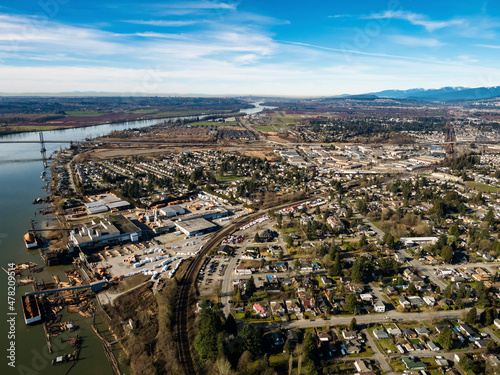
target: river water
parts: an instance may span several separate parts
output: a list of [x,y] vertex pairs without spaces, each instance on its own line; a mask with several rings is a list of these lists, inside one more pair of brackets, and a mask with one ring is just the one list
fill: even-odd
[[[44,169],[39,143],[15,143],[13,144],[0,144],[0,267],[7,269],[9,263],[18,263],[30,261],[43,265],[41,258],[37,251],[27,251],[23,241],[23,236],[30,227],[30,219],[35,220],[35,227],[39,226],[43,216],[34,214],[44,205],[31,205],[33,199],[47,195],[43,189],[46,183],[39,177]],[[16,318],[14,341],[7,337],[9,328],[7,310],[7,274],[0,270],[0,311],[2,322],[0,326],[0,341],[2,350],[0,361],[0,374],[65,374],[72,364],[52,366],[50,361],[57,356],[72,353],[73,349],[66,344],[60,343],[60,337],[66,339],[76,334],[64,334],[53,339],[54,353],[48,354],[43,328],[41,324],[25,326],[20,299],[21,294],[32,290],[31,285],[16,288],[15,304]],[[64,314],[62,321],[71,319],[81,326],[79,333],[83,338],[83,342],[80,359],[70,371],[70,375],[81,375],[90,373],[101,374],[113,374],[104,354],[101,342],[90,328],[92,319],[84,319],[78,314]],[[78,141],[107,134],[114,130],[145,127],[162,122],[165,119],[153,119],[58,130],[43,131],[44,139],[52,141]],[[39,141],[39,132],[22,133],[0,136],[0,140],[21,141]],[[15,368],[9,366],[6,353],[11,341],[15,342]],[[68,146],[67,144],[46,143],[46,155]],[[271,107],[263,107],[257,103],[253,103],[257,107],[240,110],[249,114],[254,114]],[[51,281],[49,271],[34,275],[38,280]],[[52,267],[50,271],[63,272],[63,267]],[[98,324],[100,329],[105,329],[104,324]]]

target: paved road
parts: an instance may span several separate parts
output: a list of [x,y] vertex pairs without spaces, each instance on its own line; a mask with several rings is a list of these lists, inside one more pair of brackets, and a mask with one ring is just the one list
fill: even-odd
[[371,335],[370,335],[366,329],[362,330],[367,340],[368,345],[373,349],[374,354],[373,358],[379,363],[383,372],[387,375],[395,374],[395,373],[392,368],[388,363],[384,354],[380,352],[380,351],[374,340]]
[[440,287],[441,290],[443,290],[447,287],[447,283],[441,279],[437,277],[434,271],[432,266],[426,266],[421,263],[417,260],[412,257],[406,250],[399,250],[399,254],[407,259],[409,264],[416,269],[428,277],[431,282]]
[[[462,309],[464,310],[424,312],[401,313],[394,310],[383,314],[378,314],[356,315],[355,317],[358,324],[379,323],[392,322],[391,318],[400,321],[416,321],[440,319],[458,319],[463,311],[467,311],[470,309]],[[335,316],[330,319],[320,319],[300,320],[281,322],[281,327],[285,329],[306,328],[311,328],[320,326],[343,325],[349,325],[353,316]],[[278,323],[258,323],[274,328],[278,328]],[[478,309],[478,315],[482,310]]]
[[500,338],[496,335],[492,329],[485,327],[483,328],[482,328],[485,333],[489,334],[492,339],[498,344],[500,344]]
[[372,230],[376,233],[380,240],[382,240],[385,234],[382,230],[381,230],[365,217],[359,214],[356,214],[356,218],[362,220],[364,224],[368,225]]

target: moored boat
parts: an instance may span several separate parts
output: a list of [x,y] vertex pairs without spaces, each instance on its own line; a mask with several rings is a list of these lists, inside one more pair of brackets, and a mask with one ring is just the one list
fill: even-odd
[[30,232],[29,232],[24,235],[24,241],[27,249],[31,249],[36,248],[40,245],[39,244],[37,236]]
[[21,296],[24,318],[26,324],[31,324],[36,322],[41,321],[41,315],[39,305],[36,297],[31,295],[32,296]]

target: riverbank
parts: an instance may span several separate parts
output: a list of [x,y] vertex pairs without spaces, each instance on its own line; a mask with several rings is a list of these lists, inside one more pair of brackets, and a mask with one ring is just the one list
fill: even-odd
[[[161,112],[149,114],[137,113],[109,114],[105,114],[98,116],[70,116],[49,121],[42,123],[22,123],[14,125],[0,125],[0,136],[24,133],[29,132],[34,132],[58,130],[62,130],[74,128],[80,128],[104,125],[116,124],[126,122],[146,120],[168,120],[180,118],[194,118],[198,117],[205,118],[213,116],[220,117],[240,116],[244,114],[238,110],[216,113],[205,113],[197,111],[171,112]],[[5,130],[6,127],[10,129]]]

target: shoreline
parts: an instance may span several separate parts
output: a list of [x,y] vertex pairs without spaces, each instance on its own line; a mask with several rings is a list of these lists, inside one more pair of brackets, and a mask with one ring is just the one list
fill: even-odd
[[189,114],[184,114],[168,116],[156,117],[153,115],[140,116],[136,118],[111,120],[107,122],[100,122],[80,124],[71,126],[72,125],[45,125],[41,124],[37,125],[19,124],[12,126],[15,127],[50,127],[51,129],[26,130],[14,131],[8,131],[4,132],[0,130],[0,137],[14,134],[18,134],[36,132],[40,132],[78,128],[92,127],[94,126],[109,125],[136,121],[159,120],[165,120],[175,118],[183,118],[203,116],[204,117],[214,116],[221,117],[242,116],[246,114],[240,110],[235,112],[204,114],[205,113]]

